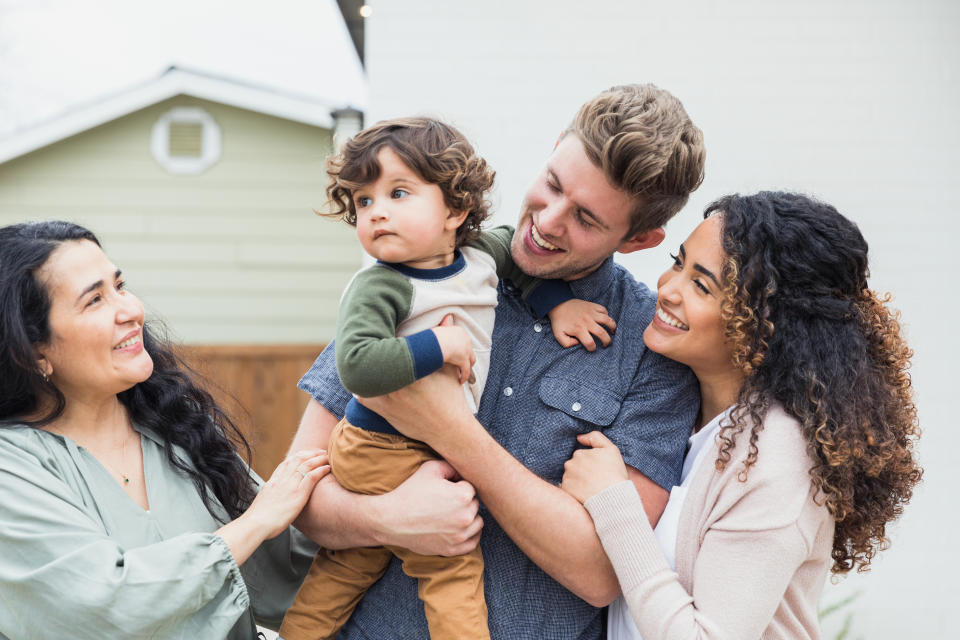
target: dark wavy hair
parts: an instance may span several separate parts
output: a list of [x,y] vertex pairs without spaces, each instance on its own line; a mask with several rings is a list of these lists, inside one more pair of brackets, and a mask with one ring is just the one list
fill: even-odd
[[327,192],[331,213],[321,215],[343,220],[349,224],[356,225],[356,210],[352,195],[358,188],[374,182],[382,171],[376,155],[385,147],[392,149],[408,167],[426,182],[437,185],[442,191],[446,205],[454,211],[467,211],[468,215],[456,232],[455,246],[459,247],[477,239],[483,222],[490,216],[486,195],[494,183],[495,173],[475,151],[464,135],[454,127],[434,119],[422,117],[409,117],[382,121],[362,131],[344,145],[340,153],[330,157],[327,162],[328,185]]
[[867,570],[876,553],[887,546],[886,525],[900,515],[922,473],[912,451],[920,433],[908,370],[912,353],[902,338],[897,313],[888,309],[889,294],[881,297],[868,288],[868,247],[857,226],[829,205],[795,193],[763,192],[749,196],[731,195],[709,204],[704,217],[716,214],[722,217],[722,247],[726,256],[722,278],[726,295],[721,307],[727,336],[734,349],[733,362],[746,377],[730,421],[721,428],[718,469],[728,465],[736,439],[751,422],[748,451],[740,477],[743,481],[758,455],[757,440],[767,408],[775,401],[800,422],[814,466],[810,471],[812,481],[836,522],[832,553],[834,574]]
[[[119,394],[118,399],[128,410],[132,421],[157,433],[163,439],[166,456],[173,466],[192,480],[210,513],[221,522],[226,522],[213,499],[217,500],[231,520],[237,517],[250,505],[255,493],[247,465],[237,454],[238,449],[250,460],[250,448],[242,434],[216,404],[211,396],[192,380],[193,372],[176,355],[164,336],[152,325],[143,327],[143,343],[155,366],[148,379]],[[38,273],[55,249],[65,242],[86,240],[101,246],[96,236],[82,226],[62,221],[44,221],[16,224],[0,228],[0,299],[4,300],[0,315],[0,424],[24,424],[39,428],[57,419],[65,409],[67,400],[59,389],[40,372],[34,346],[49,341],[51,334],[49,319],[51,298]],[[176,447],[185,451],[190,460],[180,460]],[[46,414],[35,417],[47,402],[51,405]]]

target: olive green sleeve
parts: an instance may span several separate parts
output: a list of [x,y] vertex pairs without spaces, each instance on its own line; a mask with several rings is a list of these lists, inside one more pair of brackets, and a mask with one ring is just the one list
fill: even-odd
[[515,230],[512,226],[504,225],[481,232],[480,237],[469,245],[485,252],[492,256],[496,264],[497,274],[500,279],[508,279],[520,290],[524,301],[532,308],[539,317],[546,316],[549,311],[558,304],[574,298],[572,291],[567,283],[561,280],[544,280],[525,274],[513,261],[510,248]]
[[396,330],[400,323],[408,317],[413,299],[413,287],[405,277],[386,266],[376,265],[358,273],[349,285],[340,303],[336,341],[337,370],[343,385],[349,392],[362,396],[378,396],[397,390],[442,367],[443,361],[439,345],[433,332],[428,330],[402,338],[396,337]]

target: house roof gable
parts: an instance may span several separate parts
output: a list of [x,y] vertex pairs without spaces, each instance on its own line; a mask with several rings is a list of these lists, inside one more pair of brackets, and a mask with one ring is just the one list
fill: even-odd
[[48,120],[0,139],[0,164],[178,95],[187,95],[318,127],[332,129],[334,125],[332,112],[353,106],[345,104],[333,104],[313,97],[282,92],[225,77],[171,66],[162,74],[145,83],[77,108],[72,109]]

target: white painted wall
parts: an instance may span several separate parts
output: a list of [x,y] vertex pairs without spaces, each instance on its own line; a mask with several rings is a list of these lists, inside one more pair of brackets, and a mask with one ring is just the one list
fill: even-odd
[[[801,190],[821,197],[858,222],[871,246],[873,286],[894,292],[914,351],[914,379],[925,435],[919,451],[927,473],[903,519],[891,532],[893,543],[868,576],[853,576],[826,590],[824,605],[860,589],[863,595],[844,611],[853,613],[851,638],[934,638],[948,635],[950,609],[960,598],[956,575],[960,569],[953,535],[960,527],[951,463],[960,444],[960,432],[947,417],[954,378],[949,365],[960,356],[956,318],[960,311],[956,236],[960,230],[960,192],[955,155],[960,139],[960,4],[954,0],[812,0],[787,2],[691,0],[684,2],[548,0],[471,2],[466,0],[371,0],[374,11],[367,24],[367,61],[370,84],[367,124],[382,118],[419,113],[447,118],[462,128],[498,172],[498,222],[514,221],[523,192],[580,103],[611,84],[649,80],[677,94],[705,133],[708,151],[707,180],[669,229],[666,245],[621,261],[650,284],[667,265],[667,255],[695,225],[706,203],[722,194],[772,188]],[[825,637],[836,635],[845,612],[824,620]]]

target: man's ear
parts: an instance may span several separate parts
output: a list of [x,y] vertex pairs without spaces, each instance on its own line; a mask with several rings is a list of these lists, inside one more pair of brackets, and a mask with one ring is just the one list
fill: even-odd
[[660,227],[655,229],[636,234],[623,242],[617,249],[618,252],[625,254],[634,252],[639,250],[651,248],[660,245],[665,238],[665,232],[664,228]]
[[444,225],[445,230],[456,230],[462,225],[468,215],[469,211],[460,211],[450,210],[450,211]]

